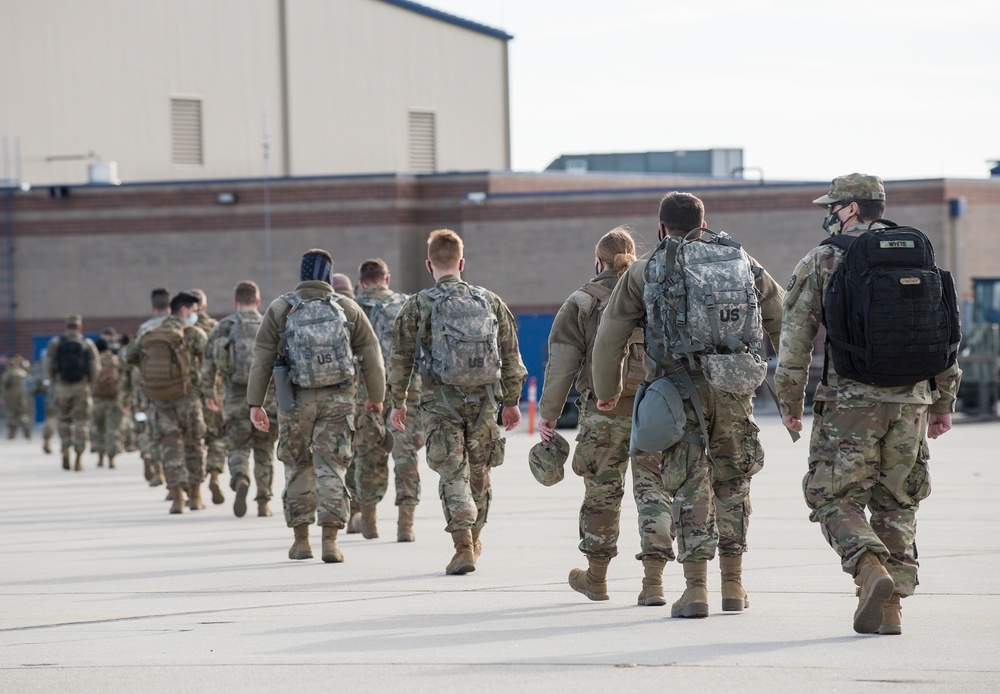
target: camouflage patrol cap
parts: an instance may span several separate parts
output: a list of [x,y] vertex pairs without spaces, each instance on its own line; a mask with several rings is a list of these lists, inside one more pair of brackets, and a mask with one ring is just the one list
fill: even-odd
[[830,191],[825,195],[812,202],[821,207],[825,207],[830,204],[841,201],[856,201],[879,200],[884,201],[886,197],[882,180],[877,176],[859,173],[853,173],[838,177],[832,180]]
[[66,327],[78,327],[82,325],[82,319],[81,315],[77,314],[68,314],[66,317]]
[[564,478],[564,466],[568,457],[570,448],[569,443],[559,433],[555,432],[551,441],[541,441],[533,446],[529,453],[529,468],[537,481],[546,486],[552,486]]
[[380,446],[386,454],[391,453],[394,447],[394,437],[388,426],[386,426]]

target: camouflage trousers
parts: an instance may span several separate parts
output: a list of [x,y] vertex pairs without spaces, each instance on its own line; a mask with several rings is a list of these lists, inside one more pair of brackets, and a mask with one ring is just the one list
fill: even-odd
[[223,414],[219,412],[214,412],[205,408],[203,412],[206,428],[204,443],[206,450],[206,473],[221,473],[226,469],[227,455],[227,447],[224,429]]
[[89,439],[90,420],[93,404],[89,382],[85,381],[79,383],[69,384],[58,383],[55,387],[55,406],[58,413],[58,428],[62,451],[74,450],[78,453],[83,453],[86,449]]
[[230,475],[230,486],[234,491],[239,480],[250,481],[250,456],[252,451],[254,459],[253,477],[256,485],[256,500],[269,500],[273,495],[272,491],[274,470],[275,444],[278,439],[279,426],[276,409],[268,408],[267,413],[272,423],[269,432],[258,431],[251,423],[247,407],[246,392],[245,388],[227,390],[223,409],[225,440],[228,451],[228,464]]
[[8,433],[8,437],[13,439],[20,428],[26,438],[30,438],[31,430],[32,429],[30,400],[26,397],[19,394],[15,394],[5,398],[5,403]]
[[885,403],[873,405],[827,401],[816,404],[810,446],[809,469],[803,481],[804,499],[811,510],[810,520],[820,524],[825,538],[840,556],[843,570],[853,576],[858,558],[867,550],[878,555],[895,582],[895,592],[903,596],[912,595],[917,584],[916,514],[920,501],[927,497],[931,489],[925,433],[927,406],[922,404]]
[[58,419],[58,409],[56,408],[54,390],[50,390],[44,397],[44,413],[43,438],[46,443],[50,441],[57,431]]
[[170,402],[153,402],[155,414],[155,429],[158,435],[158,445],[162,460],[164,476],[168,487],[195,485],[199,485],[205,480],[205,470],[203,438],[205,428],[200,397],[192,392],[178,400]]
[[492,494],[490,482],[490,469],[503,463],[506,442],[499,427],[495,409],[483,402],[469,402],[458,396],[449,398],[451,408],[459,416],[458,420],[441,399],[424,401],[420,406],[426,440],[426,456],[429,467],[439,475],[439,496],[442,502],[447,532],[469,529],[481,529],[487,520]]
[[137,423],[136,427],[138,448],[142,459],[159,469],[162,469],[162,456],[159,446],[159,435],[156,423],[155,409],[151,401],[143,396],[135,399],[134,411],[145,413],[147,418],[145,422]]
[[278,458],[284,463],[286,485],[282,497],[286,523],[289,527],[317,523],[322,526],[343,528],[349,519],[349,494],[345,479],[347,467],[353,455],[354,421],[354,395],[338,388],[295,389],[296,406],[290,413],[279,412]]
[[110,456],[117,456],[122,450],[121,432],[121,424],[123,417],[122,409],[116,398],[95,398],[92,416],[91,442],[93,452]]
[[395,490],[395,506],[418,505],[420,496],[420,483],[417,451],[424,445],[424,435],[419,409],[408,412],[405,431],[401,432],[391,427],[387,420],[392,407],[387,401],[384,405],[383,413],[365,413],[362,402],[356,411],[356,431],[352,464],[355,476],[351,480],[355,500],[361,505],[377,505],[387,493],[389,472],[388,465],[389,455],[382,446],[384,432],[389,431],[394,441],[392,453]]
[[[624,494],[624,482],[629,463],[629,442],[631,431],[631,417],[624,415],[608,415],[597,410],[595,402],[588,400],[577,403],[580,409],[580,426],[572,466],[573,471],[584,479],[584,499],[579,513],[580,551],[591,558],[609,559],[618,555],[617,542],[620,531],[621,502]],[[670,515],[670,498],[664,490],[659,471],[659,455],[652,453],[640,453],[632,459],[633,494],[637,507],[641,550],[636,559],[657,558],[669,561],[674,559],[672,521]]]

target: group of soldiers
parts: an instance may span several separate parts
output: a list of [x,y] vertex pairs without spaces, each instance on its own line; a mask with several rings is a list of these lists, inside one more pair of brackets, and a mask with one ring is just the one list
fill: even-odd
[[[435,285],[410,296],[391,291],[389,269],[380,258],[362,262],[356,282],[333,271],[333,258],[325,249],[309,249],[301,259],[299,284],[260,312],[260,289],[249,280],[235,286],[233,313],[218,321],[209,318],[204,291],[152,291],[153,314],[116,358],[122,373],[116,408],[142,422],[138,442],[150,485],[167,484],[172,513],[205,508],[200,489],[206,478],[214,504],[225,502],[219,479],[228,461],[235,516],[245,515],[253,451],[258,516],[271,516],[274,444],[285,471],[284,519],[295,535],[287,556],[294,561],[313,558],[309,526],[321,525],[321,560],[332,564],[346,560],[337,542],[340,530],[378,537],[375,508],[388,489],[388,457],[394,456],[398,542],[414,541],[413,510],[421,495],[416,452],[425,444],[427,464],[437,475],[446,528],[456,549],[444,573],[459,576],[476,570],[493,493],[489,471],[505,461],[504,433],[518,426],[520,393],[526,377],[512,314],[496,293],[464,282],[464,243],[457,233],[443,228],[429,234],[425,266]],[[801,260],[785,290],[735,242],[707,229],[703,201],[688,193],[670,192],[659,202],[659,246],[641,263],[630,231],[617,227],[601,237],[595,247],[595,276],[570,295],[553,322],[540,410],[540,442],[530,451],[529,467],[543,485],[560,481],[571,447],[554,429],[571,385],[579,391],[580,426],[571,469],[584,480],[579,547],[589,566],[569,572],[569,586],[593,601],[609,600],[605,576],[617,549],[626,472],[631,468],[644,574],[638,605],[666,606],[662,575],[667,561],[679,561],[687,584],[670,616],[692,618],[708,616],[707,563],[719,555],[723,611],[744,611],[751,603],[742,583],[742,556],[747,550],[751,479],[765,464],[751,399],[765,377],[766,339],[778,355],[775,398],[784,424],[797,438],[816,333],[831,317],[824,293],[852,241],[871,229],[882,230],[885,192],[880,178],[862,173],[835,178],[829,193],[814,202],[829,212],[822,228],[848,242],[821,244]],[[824,378],[817,392],[804,493],[811,515],[859,588],[853,628],[860,633],[901,634],[901,600],[916,588],[915,512],[930,490],[927,441],[949,431],[961,372],[953,356],[945,369],[913,384],[878,386],[840,374],[824,346]],[[82,336],[80,316],[69,316],[66,333],[49,343],[45,371],[52,377],[65,468],[86,449],[91,398],[109,356]],[[702,289],[678,276],[684,254],[714,289],[678,310],[677,296]],[[109,436],[101,449],[112,466],[119,447]],[[703,310],[709,338],[693,339]],[[94,413],[116,429],[114,415]]]

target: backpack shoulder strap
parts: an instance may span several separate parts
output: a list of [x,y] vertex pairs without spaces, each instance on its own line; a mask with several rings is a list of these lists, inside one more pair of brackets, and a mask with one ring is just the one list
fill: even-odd
[[826,245],[833,246],[846,252],[854,242],[857,237],[842,234],[838,234],[825,239],[819,244],[822,246]]
[[579,290],[589,295],[597,300],[600,307],[603,308],[613,291],[602,284],[591,281],[583,285]]

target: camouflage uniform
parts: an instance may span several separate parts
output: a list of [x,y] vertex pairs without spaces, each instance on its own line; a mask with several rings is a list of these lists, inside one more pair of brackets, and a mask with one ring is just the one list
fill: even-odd
[[[816,386],[808,471],[802,483],[811,521],[820,523],[825,538],[840,556],[843,570],[854,576],[857,561],[867,550],[878,556],[895,583],[895,594],[911,596],[918,582],[915,537],[915,514],[921,500],[931,492],[925,436],[928,412],[942,415],[953,411],[961,372],[957,364],[936,378],[937,391],[925,380],[913,386],[887,387],[871,386],[838,375],[828,354],[826,383]],[[822,321],[822,300],[831,277],[843,258],[843,250],[824,244],[810,251],[796,266],[785,299],[778,367],[775,376],[782,415],[801,416],[814,341]],[[869,228],[867,224],[855,224],[842,232],[849,235],[859,235]],[[865,517],[865,507],[870,513],[870,521]]]
[[[617,543],[625,477],[629,464],[629,446],[633,397],[622,397],[612,412],[598,411],[593,393],[591,367],[592,349],[600,317],[597,298],[581,289],[573,292],[557,313],[549,337],[549,355],[539,407],[541,417],[546,420],[558,420],[573,381],[581,395],[577,404],[581,416],[572,465],[574,472],[584,478],[585,491],[579,517],[580,551],[591,558],[608,559],[617,556]],[[667,561],[674,559],[673,532],[670,520],[670,500],[659,478],[659,455],[641,452],[632,459],[632,492],[636,502],[641,549],[636,559],[657,558]],[[611,290],[619,279],[613,270],[605,270],[591,281]]]
[[[214,412],[204,407],[203,413],[206,429],[204,440],[206,451],[206,470],[207,474],[216,473],[221,473],[226,469],[227,455],[227,445],[223,430],[223,422],[224,416],[222,412]],[[218,321],[210,317],[206,312],[200,311],[197,315],[197,326],[207,335],[211,334]],[[206,391],[211,392],[216,384],[212,382],[205,382]],[[199,358],[199,370],[200,366],[201,357]]]
[[[190,375],[191,385],[185,396],[173,401],[152,401],[155,418],[156,443],[162,456],[164,474],[167,486],[172,489],[179,486],[188,489],[199,486],[206,477],[203,441],[205,426],[203,418],[200,373],[196,366],[207,342],[207,337],[203,331],[195,326],[188,325],[179,317],[172,315],[162,321],[161,326],[183,331],[184,340],[191,357]],[[126,356],[127,361],[132,365],[140,364],[142,349],[142,337],[129,344]]]
[[3,375],[2,384],[2,389],[6,413],[9,439],[14,439],[19,427],[21,428],[25,437],[30,439],[31,429],[30,400],[23,386],[25,380],[28,376],[28,372],[21,363],[16,363],[12,359]]
[[[355,384],[353,380],[340,386],[305,388],[293,386],[297,406],[290,412],[279,412],[278,458],[284,463],[286,486],[282,496],[286,522],[290,528],[317,522],[322,526],[343,528],[349,519],[349,494],[345,481],[347,466],[353,454]],[[249,406],[259,406],[265,399],[276,356],[284,352],[285,342],[279,333],[285,326],[291,305],[279,296],[267,309],[256,337],[253,363],[246,393]],[[353,300],[344,298],[339,302],[351,327],[351,346],[369,392],[376,401],[384,400],[385,376],[383,362],[377,339],[364,313]],[[305,301],[334,293],[329,283],[316,280],[299,282],[295,289]]]
[[[751,509],[749,498],[750,479],[763,465],[763,456],[757,436],[758,429],[752,417],[752,399],[720,392],[710,387],[697,361],[695,368],[676,362],[658,367],[667,373],[687,372],[701,402],[702,412],[709,434],[709,450],[715,465],[701,447],[683,440],[660,454],[660,471],[665,492],[674,499],[670,509],[677,539],[677,559],[682,563],[712,560],[717,548],[724,554],[740,554],[746,551],[746,535]],[[602,320],[594,346],[593,368],[594,390],[599,398],[609,400],[621,391],[621,355],[632,329],[645,319],[644,278],[645,261],[637,261],[616,285]],[[750,257],[764,330],[775,339],[779,334],[783,291],[757,261]],[[686,419],[684,431],[701,439],[701,427],[687,387],[677,384],[683,399]],[[646,372],[656,372],[658,368],[651,359]],[[744,432],[742,437],[733,436],[733,432]]]
[[[426,440],[426,455],[429,467],[440,475],[439,490],[446,522],[445,531],[480,530],[486,522],[491,498],[490,469],[503,463],[505,440],[497,423],[496,404],[490,399],[486,385],[461,389],[441,383],[434,373],[428,370],[423,373],[424,380],[420,407]],[[415,362],[422,347],[418,343],[418,331],[424,335],[424,348],[430,349],[432,299],[425,290],[410,296],[395,321],[389,382],[390,398],[393,409],[406,405]],[[498,318],[497,341],[502,362],[501,389],[498,394],[504,407],[517,406],[526,373],[519,354],[514,318],[502,300],[494,294],[487,292]],[[457,276],[449,275],[437,281],[436,288],[449,289],[462,280]]]
[[224,371],[217,359],[220,346],[228,342],[233,326],[242,315],[258,323],[263,316],[255,309],[248,309],[230,315],[220,320],[209,335],[202,368],[202,381],[205,386],[205,396],[218,399],[217,384],[221,377],[223,387],[222,412],[230,475],[230,488],[234,490],[240,480],[250,481],[250,455],[252,450],[254,458],[253,475],[257,490],[255,500],[268,501],[272,496],[274,448],[278,439],[277,410],[273,387],[269,388],[264,403],[264,409],[275,424],[267,433],[254,428],[248,416],[247,384],[232,383],[231,372]]
[[[126,393],[132,397],[127,400],[130,404],[133,413],[141,412],[146,415],[146,421],[137,424],[137,441],[140,454],[148,469],[147,479],[152,487],[162,484],[163,470],[163,457],[159,445],[159,433],[156,424],[155,408],[142,389],[138,369],[133,368],[129,370],[126,382]],[[155,315],[140,325],[136,334],[136,338],[130,345],[134,344],[148,330],[162,325],[168,314]]]
[[[76,453],[81,454],[85,451],[89,440],[90,419],[93,405],[91,394],[91,385],[97,378],[99,366],[99,354],[95,345],[89,338],[85,338],[80,331],[71,329],[61,336],[52,338],[47,347],[45,360],[45,373],[53,381],[54,405],[58,412],[58,428],[63,452],[73,449]],[[60,378],[56,366],[58,346],[62,339],[73,339],[82,340],[89,353],[89,374],[79,382],[67,383]]]
[[[365,413],[364,408],[368,393],[363,383],[359,383],[356,405],[356,417],[357,427],[352,464],[355,476],[351,481],[356,501],[362,506],[375,506],[382,500],[388,488],[388,454],[381,445],[385,432],[389,426],[388,419],[391,409],[391,402],[386,397],[383,413]],[[413,419],[408,418],[406,431],[393,430],[391,434],[394,441],[392,452],[396,495],[394,505],[418,505],[420,495],[420,483],[417,451],[424,445],[424,434],[417,409],[420,397],[420,377],[415,372],[406,405],[413,408]],[[397,294],[384,286],[374,286],[360,289],[358,303],[370,318],[370,309],[365,306],[364,299],[384,300]]]

